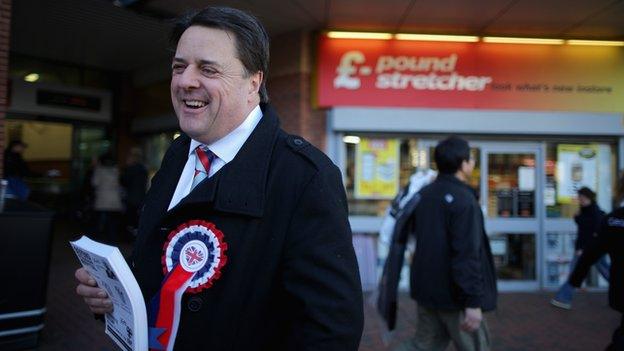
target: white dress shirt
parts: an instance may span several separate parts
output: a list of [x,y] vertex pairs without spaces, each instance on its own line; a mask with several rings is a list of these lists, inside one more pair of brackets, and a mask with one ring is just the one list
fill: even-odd
[[[234,130],[222,138],[207,146],[216,156],[211,165],[208,177],[211,177],[226,164],[234,159],[234,158],[253,131],[263,116],[260,108],[258,104],[250,113],[242,123]],[[169,210],[176,206],[180,201],[190,193],[195,170],[196,160],[195,148],[203,144],[191,138],[187,161],[182,172],[175,191],[168,208]]]

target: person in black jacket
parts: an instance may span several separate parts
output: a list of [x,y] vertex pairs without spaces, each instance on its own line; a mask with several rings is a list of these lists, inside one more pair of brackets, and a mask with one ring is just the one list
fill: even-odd
[[[598,230],[596,239],[588,246],[583,251],[574,270],[570,276],[569,283],[574,287],[579,287],[583,281],[593,264],[606,254],[611,257],[609,296],[609,304],[613,309],[622,313],[622,318],[620,326],[614,331],[611,344],[607,347],[606,351],[620,351],[624,350],[624,202],[621,201],[624,196],[624,194],[619,194],[619,207],[605,217],[601,223]],[[624,175],[620,180],[620,190],[624,185]]]
[[[363,304],[361,283],[349,225],[347,201],[340,171],[325,154],[300,137],[290,135],[280,128],[278,115],[269,104],[265,83],[268,72],[269,37],[261,23],[247,12],[227,7],[208,7],[178,19],[173,28],[172,40],[176,47],[172,64],[171,99],[183,134],[172,142],[145,198],[131,264],[144,298],[148,300],[152,348],[173,350],[248,351],[297,351],[301,350],[354,351],[358,349],[363,326]],[[97,287],[85,270],[75,272],[79,283],[77,291],[94,313],[111,312],[111,303],[104,290]]]
[[474,191],[466,182],[474,167],[468,143],[459,137],[451,137],[438,144],[435,150],[435,159],[440,173],[434,182],[420,190],[420,200],[414,212],[414,230],[416,237],[416,250],[411,267],[411,294],[418,304],[418,323],[415,337],[399,346],[397,350],[445,350],[451,339],[458,350],[489,350],[489,330],[481,312],[495,310],[497,295],[495,271],[488,239],[484,229],[483,216]]
[[[598,206],[596,202],[596,194],[590,189],[586,187],[582,187],[577,191],[580,207],[580,211],[574,218],[578,228],[574,255],[570,265],[570,273],[574,268],[579,258],[585,248],[589,246],[595,239],[597,230],[601,221],[605,214]],[[574,292],[574,288],[566,281],[560,288],[555,296],[550,302],[554,306],[566,309],[571,309],[571,304]],[[609,266],[606,260],[606,256],[604,256],[597,262],[596,266],[601,275],[607,280],[609,280]]]

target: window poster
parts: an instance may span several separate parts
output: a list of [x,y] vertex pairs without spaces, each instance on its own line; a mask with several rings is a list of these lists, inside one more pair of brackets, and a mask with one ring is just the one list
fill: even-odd
[[398,139],[372,139],[362,138],[357,145],[356,150],[355,192],[354,193],[356,199],[392,199],[399,192],[399,148],[400,144]]
[[564,204],[572,203],[576,197],[578,189],[585,186],[597,192],[599,183],[598,176],[598,163],[599,149],[598,145],[587,145],[559,144],[557,147],[557,171],[556,175],[557,181],[557,201]]

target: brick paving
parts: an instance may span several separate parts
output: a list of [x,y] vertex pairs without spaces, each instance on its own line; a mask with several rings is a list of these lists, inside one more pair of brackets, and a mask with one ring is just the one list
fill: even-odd
[[[523,350],[561,350],[572,351],[603,350],[610,339],[611,333],[619,321],[619,315],[608,308],[606,293],[579,293],[575,298],[573,311],[565,311],[552,307],[547,303],[552,293],[538,292],[536,293],[504,293],[499,296],[499,309],[495,312],[487,315],[494,350],[518,351]],[[73,274],[78,264],[68,244],[68,240],[76,238],[79,231],[76,224],[61,222],[55,226],[47,301],[46,325],[41,333],[39,346],[31,350],[52,351],[79,351],[90,350],[99,351],[118,350],[104,333],[102,323],[94,320],[86,307],[74,292],[75,286]],[[381,338],[384,333],[382,323],[369,303],[365,307],[366,318],[360,351],[391,350],[399,341],[411,337],[416,327],[414,302],[406,296],[402,294],[398,319],[398,327],[389,346],[385,346]],[[126,252],[130,249],[126,244],[121,250]]]

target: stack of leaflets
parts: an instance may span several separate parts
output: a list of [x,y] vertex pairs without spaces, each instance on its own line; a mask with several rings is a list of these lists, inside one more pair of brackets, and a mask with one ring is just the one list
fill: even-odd
[[148,351],[148,326],[145,303],[139,286],[124,258],[117,247],[103,244],[92,240],[83,235],[79,240],[70,242],[82,265],[96,281],[99,287],[105,290],[113,304],[113,312],[105,314],[105,331],[122,350],[133,351]]

